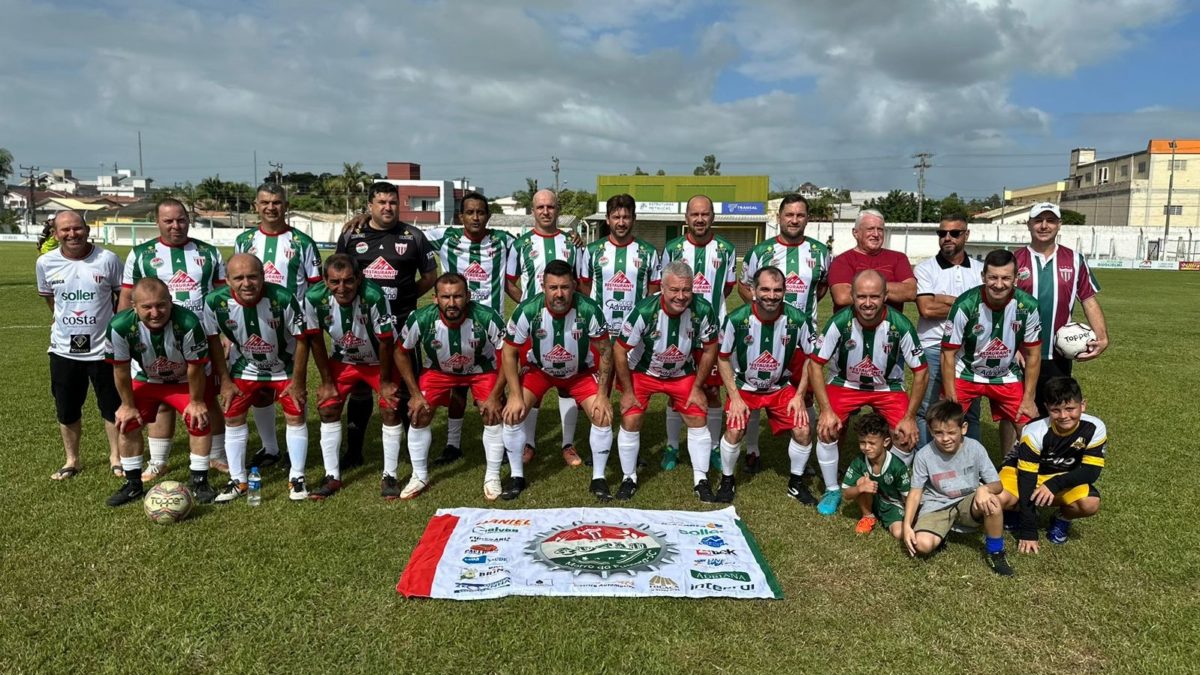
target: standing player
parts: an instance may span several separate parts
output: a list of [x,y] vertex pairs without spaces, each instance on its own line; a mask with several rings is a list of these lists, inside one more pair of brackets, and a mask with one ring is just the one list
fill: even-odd
[[[943,398],[961,403],[965,412],[977,398],[987,397],[990,401],[993,420],[1000,421],[1001,447],[1006,454],[1013,448],[1021,426],[1036,416],[1035,391],[1041,364],[1040,337],[1041,323],[1036,299],[1015,287],[1016,264],[1013,253],[1003,249],[990,252],[984,260],[982,286],[965,291],[953,304],[949,318],[950,327],[942,341]],[[1018,351],[1024,353],[1024,373],[1016,358]]]
[[1050,378],[1071,375],[1073,360],[1055,354],[1053,347],[1057,331],[1070,321],[1077,302],[1081,304],[1088,322],[1097,337],[1088,343],[1088,351],[1076,358],[1082,361],[1094,359],[1106,350],[1109,340],[1105,318],[1097,298],[1100,288],[1082,255],[1065,246],[1057,245],[1057,238],[1061,225],[1061,212],[1057,204],[1043,202],[1031,206],[1028,223],[1031,239],[1030,245],[1015,252],[1017,271],[1017,288],[1031,295],[1037,300],[1040,317],[1044,325],[1041,354],[1042,361],[1036,395],[1038,417],[1049,414],[1040,390]]
[[[693,270],[693,291],[717,309],[718,319],[723,321],[726,314],[726,298],[735,286],[736,253],[733,245],[726,239],[715,234],[713,227],[715,216],[712,200],[705,195],[695,195],[687,202],[685,218],[686,234],[666,243],[663,252],[662,267],[675,260],[681,260]],[[721,432],[720,375],[715,372],[703,374],[707,404],[707,423],[711,439],[715,443]],[[675,467],[678,455],[679,435],[682,422],[678,412],[668,409],[666,418],[667,444],[662,461],[662,468],[669,470]],[[712,461],[719,461],[719,448],[712,447]]]
[[859,213],[852,231],[856,246],[834,258],[830,264],[828,279],[833,300],[835,313],[852,304],[851,283],[858,273],[864,270],[876,270],[882,275],[886,283],[888,304],[898,312],[903,312],[904,302],[916,300],[917,281],[907,257],[904,253],[884,248],[886,238],[884,217],[878,210],[866,209]]
[[606,205],[606,221],[608,236],[587,246],[580,265],[580,290],[602,307],[610,336],[618,336],[626,319],[641,300],[657,292],[661,286],[659,254],[653,245],[635,236],[636,202],[628,193],[610,197]]
[[[631,499],[638,489],[637,465],[642,421],[652,394],[665,393],[688,427],[689,449],[693,470],[693,491],[702,502],[715,501],[708,478],[711,445],[704,407],[707,402],[698,373],[709,373],[717,357],[717,312],[708,301],[693,293],[692,269],[681,261],[673,261],[663,271],[663,292],[641,300],[625,320],[614,348],[614,365],[621,390],[621,424],[618,436],[618,450],[623,476],[616,498],[624,500]],[[602,500],[609,498],[603,465],[597,462],[593,468],[592,493]]]
[[[778,217],[779,235],[757,245],[744,256],[738,292],[745,304],[753,303],[753,280],[759,269],[768,266],[777,267],[785,276],[783,301],[799,309],[811,318],[814,325],[817,320],[817,306],[828,290],[827,275],[831,257],[829,248],[816,240],[805,236],[809,205],[802,195],[792,193],[782,198]],[[760,415],[756,413],[750,415],[745,431],[746,449],[746,470],[753,474],[761,468],[758,442]],[[791,365],[792,384],[797,387],[807,369],[800,363]],[[809,405],[809,417],[815,419],[815,409]],[[804,350],[795,352],[800,359],[804,359]]]
[[[539,190],[532,198],[534,228],[516,239],[508,259],[506,276],[509,295],[526,302],[544,291],[544,270],[551,261],[561,260],[577,270],[582,252],[567,234],[558,229],[559,205],[557,195],[552,190]],[[583,463],[574,445],[574,440],[578,410],[577,402],[559,388],[559,406],[562,428],[562,456],[568,466],[578,466]],[[528,445],[524,450],[524,461],[529,462],[536,451],[536,431],[540,405],[539,395],[539,406],[534,407],[525,418],[525,435]]]
[[[399,220],[400,203],[398,190],[395,185],[383,181],[372,184],[368,192],[369,220],[355,219],[348,223],[336,245],[336,252],[349,255],[357,262],[365,277],[377,283],[382,289],[389,303],[394,325],[401,327],[416,307],[417,300],[432,287],[437,272],[434,252],[421,229]],[[360,465],[363,460],[362,452],[366,429],[373,407],[369,387],[360,385],[350,395],[347,414],[347,449],[340,466],[347,469]],[[403,426],[407,424],[409,391],[401,381],[398,393],[398,410]]]
[[[142,278],[157,278],[165,284],[172,302],[198,316],[203,313],[204,296],[226,282],[223,256],[216,247],[190,237],[190,221],[185,207],[178,199],[166,198],[155,207],[155,218],[160,237],[135,246],[130,252],[125,263],[118,312],[131,307],[133,287]],[[165,474],[175,428],[175,410],[170,404],[162,404],[154,421],[148,427],[150,463],[142,473],[142,480],[149,482]],[[224,427],[221,415],[212,415],[211,451],[206,454],[213,468],[227,472],[228,466],[224,459]],[[206,389],[213,393],[216,386],[211,377]]]
[[[294,295],[284,287],[264,282],[263,263],[251,254],[237,253],[227,262],[228,284],[207,295],[204,321],[226,424],[226,447],[231,480],[214,500],[219,503],[231,501],[246,494],[248,486],[245,459],[247,439],[246,412],[260,394],[278,400],[285,413],[287,447],[290,461],[289,498],[296,502],[307,499],[304,476],[308,437],[305,415],[307,362],[308,347],[302,311]],[[230,354],[226,355],[219,336],[223,336],[230,342]]]
[[[260,219],[259,228],[242,232],[235,241],[234,253],[247,253],[261,260],[263,271],[263,283],[281,286],[292,295],[298,306],[302,305],[308,286],[321,280],[320,257],[313,239],[306,234],[290,227],[286,221],[288,206],[286,191],[280,184],[264,183],[256,190],[255,209]],[[275,414],[273,401],[267,401],[265,405],[255,400],[253,416],[263,446],[251,459],[251,465],[265,468],[273,465],[279,460],[280,450],[275,431]],[[213,351],[214,360],[221,353]]]
[[[482,437],[486,460],[484,494],[486,499],[495,500],[501,495],[500,470],[504,455],[504,444],[501,425],[503,378],[499,377],[498,357],[503,348],[504,328],[501,315],[485,304],[471,300],[467,280],[455,272],[446,272],[435,283],[435,304],[426,305],[410,315],[403,329],[397,366],[412,395],[410,406],[411,425],[408,438],[413,475],[398,496],[402,499],[413,499],[429,487],[428,456],[432,440],[430,425],[436,409],[449,403],[451,391],[457,388],[469,388],[484,419]],[[421,373],[418,381],[413,361],[420,361]]]
[[[905,316],[887,305],[888,286],[882,274],[874,270],[863,270],[852,281],[852,304],[836,313],[827,324],[811,359],[809,380],[821,409],[818,425],[817,458],[826,490],[817,509],[823,515],[833,515],[840,503],[840,489],[837,476],[839,454],[838,443],[849,415],[866,404],[884,416],[892,430],[893,450],[908,466],[912,460],[912,450],[917,441],[916,413],[928,383],[928,369],[915,329]],[[913,371],[911,393],[905,393],[904,369],[906,365]],[[821,369],[830,363],[827,381]]]
[[113,305],[120,287],[121,263],[115,254],[88,242],[89,228],[77,211],[64,211],[55,218],[55,237],[61,246],[38,257],[35,267],[38,293],[44,298],[53,316],[49,348],[51,387],[66,457],[64,465],[50,476],[54,480],[72,479],[83,467],[79,455],[82,409],[90,382],[96,397],[110,447],[110,468],[116,476],[122,476],[114,415],[121,402],[114,383],[112,366],[103,359],[106,328],[113,315]]
[[[324,264],[324,283],[313,285],[307,292],[304,305],[306,329],[314,335],[310,349],[322,381],[318,389],[318,411],[321,422],[320,444],[325,473],[320,486],[309,494],[310,499],[323,500],[335,494],[342,487],[339,458],[342,432],[341,415],[347,394],[357,385],[365,383],[379,394],[385,471],[381,487],[385,498],[392,490],[397,492],[395,470],[400,451],[402,429],[397,409],[396,386],[393,370],[393,328],[391,314],[381,288],[373,282],[365,279],[352,258],[335,252]],[[329,333],[334,352],[329,355],[321,331]]]
[[[609,393],[612,364],[612,350],[601,309],[595,302],[576,291],[575,271],[567,261],[558,258],[545,266],[542,282],[543,291],[521,303],[509,321],[502,362],[509,394],[504,411],[504,443],[510,465],[511,483],[500,496],[507,500],[515,499],[527,486],[523,475],[525,438],[524,422],[529,412],[552,386],[564,389],[581,404],[592,424],[590,443],[594,467],[604,468],[612,443],[612,410]],[[526,351],[527,373],[518,377],[518,355]]]
[[793,383],[792,367],[804,368],[804,350],[809,349],[814,338],[812,323],[807,313],[784,301],[787,278],[778,267],[767,266],[759,269],[751,279],[754,294],[751,303],[739,307],[727,316],[722,326],[719,367],[727,396],[727,428],[720,442],[723,476],[716,496],[718,501],[728,503],[733,501],[736,491],[734,473],[748,419],[758,416],[759,410],[766,409],[769,426],[775,434],[791,430],[788,454],[791,466],[787,493],[803,503],[816,502],[802,482],[802,474],[811,450],[811,431],[805,398],[809,376],[801,372],[798,389]]
[[191,487],[198,503],[210,503],[216,495],[208,480],[210,443],[210,412],[217,412],[213,393],[207,386],[208,344],[200,318],[186,307],[174,305],[168,285],[155,277],[142,277],[130,291],[132,307],[117,314],[108,325],[108,351],[105,359],[113,364],[115,384],[122,400],[115,417],[120,437],[121,463],[126,480],[125,484],[107,500],[108,506],[118,506],[143,496],[141,425],[154,421],[162,404],[183,414],[189,435]]

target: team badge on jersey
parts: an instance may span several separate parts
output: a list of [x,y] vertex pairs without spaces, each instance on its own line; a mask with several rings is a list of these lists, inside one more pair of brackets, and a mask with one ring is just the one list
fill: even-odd
[[397,242],[393,245],[398,255],[403,255],[407,252],[408,244],[401,242]]
[[164,265],[164,261],[161,257],[153,257],[149,263],[151,267],[158,268]]
[[365,242],[359,242],[355,247],[356,253],[361,254],[366,253],[369,248],[369,244]]
[[1060,277],[1065,284],[1070,281],[1073,275],[1073,268],[1069,267],[1059,267],[1059,273]]

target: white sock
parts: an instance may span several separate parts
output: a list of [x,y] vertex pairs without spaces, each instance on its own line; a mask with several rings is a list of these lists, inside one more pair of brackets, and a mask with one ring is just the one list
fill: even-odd
[[236,482],[243,483],[247,481],[247,474],[245,466],[245,459],[248,436],[248,425],[244,424],[240,426],[226,426],[226,442],[225,446],[228,460],[230,477]]
[[189,470],[191,471],[208,473],[209,468],[209,458],[208,456],[189,453]]
[[760,420],[761,416],[760,411],[756,410],[752,410],[749,417],[744,438],[746,447],[746,451],[748,455],[759,455]]
[[320,427],[320,445],[325,474],[332,476],[335,480],[340,480],[339,452],[342,438],[342,424],[340,420],[332,422],[321,422]]
[[578,413],[578,405],[574,399],[564,397],[559,399],[559,406],[560,418],[562,426],[562,445],[573,445],[574,443]]
[[485,480],[499,479],[505,449],[503,439],[502,426],[498,424],[483,427],[482,437],[486,461]]
[[667,445],[678,449],[680,446],[680,433],[682,426],[682,418],[680,414],[672,408],[668,407],[666,414],[666,423]]
[[640,431],[628,431],[621,427],[618,433],[617,442],[619,458],[623,477],[637,481],[637,463],[640,446]]
[[209,454],[209,460],[225,460],[226,456],[225,449],[225,432],[219,433],[215,433],[211,435],[211,448]]
[[403,424],[399,424],[392,426],[382,425],[382,443],[384,459],[383,464],[383,474],[396,477],[397,469],[403,434]]
[[300,478],[304,476],[308,446],[308,429],[306,423],[296,426],[286,425],[285,430],[285,437],[289,459],[291,464],[289,471],[289,479]]
[[710,454],[713,447],[709,429],[706,425],[694,428],[688,428],[688,452],[692,463],[694,483],[707,477],[710,468]]
[[720,440],[722,468],[722,474],[725,476],[733,476],[735,467],[740,454],[740,449],[739,444],[730,443],[723,435]]
[[506,424],[502,425],[502,436],[503,442],[510,466],[510,477],[523,477],[523,448],[527,441],[525,430],[528,418],[523,423],[513,426]]
[[423,428],[410,427],[408,435],[408,444],[410,459],[413,469],[413,477],[423,481],[428,481],[428,459],[430,447],[432,443],[432,429],[428,426]]
[[790,473],[797,476],[803,475],[805,467],[809,460],[812,450],[811,442],[809,445],[802,445],[793,438],[789,440],[788,453],[790,464]]
[[129,457],[120,457],[120,464],[123,471],[141,470],[143,465],[143,459],[141,455]]
[[[711,444],[706,450],[710,451],[717,447],[716,440],[720,437],[722,429],[722,418],[723,412],[720,407],[709,407],[707,410],[707,429]],[[693,430],[689,429],[688,436],[690,445],[693,438]],[[691,451],[689,444],[689,452]]]
[[611,451],[613,436],[611,427],[593,425],[590,432],[589,439],[593,461],[592,474],[593,479],[605,477],[605,470]]
[[893,444],[891,452],[904,463],[906,467],[911,467],[911,466],[915,452],[905,452]]
[[819,466],[826,490],[839,489],[840,484],[837,478],[837,472],[839,456],[839,447],[837,442],[829,443],[818,440],[816,453]]
[[530,409],[526,418],[523,423],[524,429],[524,443],[532,446],[536,448],[537,442],[537,422],[540,410],[539,408],[535,407]]
[[461,441],[463,422],[463,418],[448,418],[447,423],[447,439],[446,444],[452,446],[461,448]]
[[263,447],[268,454],[279,455],[280,451],[276,436],[275,423],[275,408],[274,404],[261,407],[253,407],[253,418]]
[[150,460],[151,465],[165,465],[168,458],[172,443],[172,438],[158,438],[150,437],[148,441]]

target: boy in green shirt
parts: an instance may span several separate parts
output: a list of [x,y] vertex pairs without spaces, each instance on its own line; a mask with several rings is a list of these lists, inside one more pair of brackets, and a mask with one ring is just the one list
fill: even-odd
[[893,456],[889,449],[893,445],[887,420],[875,411],[861,415],[857,426],[859,446],[862,454],[854,459],[845,472],[841,487],[843,500],[857,502],[863,515],[856,525],[855,531],[859,534],[866,534],[872,531],[877,522],[881,522],[893,537],[900,539],[904,512],[903,505],[910,488],[908,468],[898,457]]

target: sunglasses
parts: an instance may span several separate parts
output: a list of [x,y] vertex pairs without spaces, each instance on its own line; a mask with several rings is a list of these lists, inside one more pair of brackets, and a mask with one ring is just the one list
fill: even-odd
[[946,230],[942,230],[937,230],[938,239],[947,237],[956,238],[962,235],[966,231],[961,229]]

